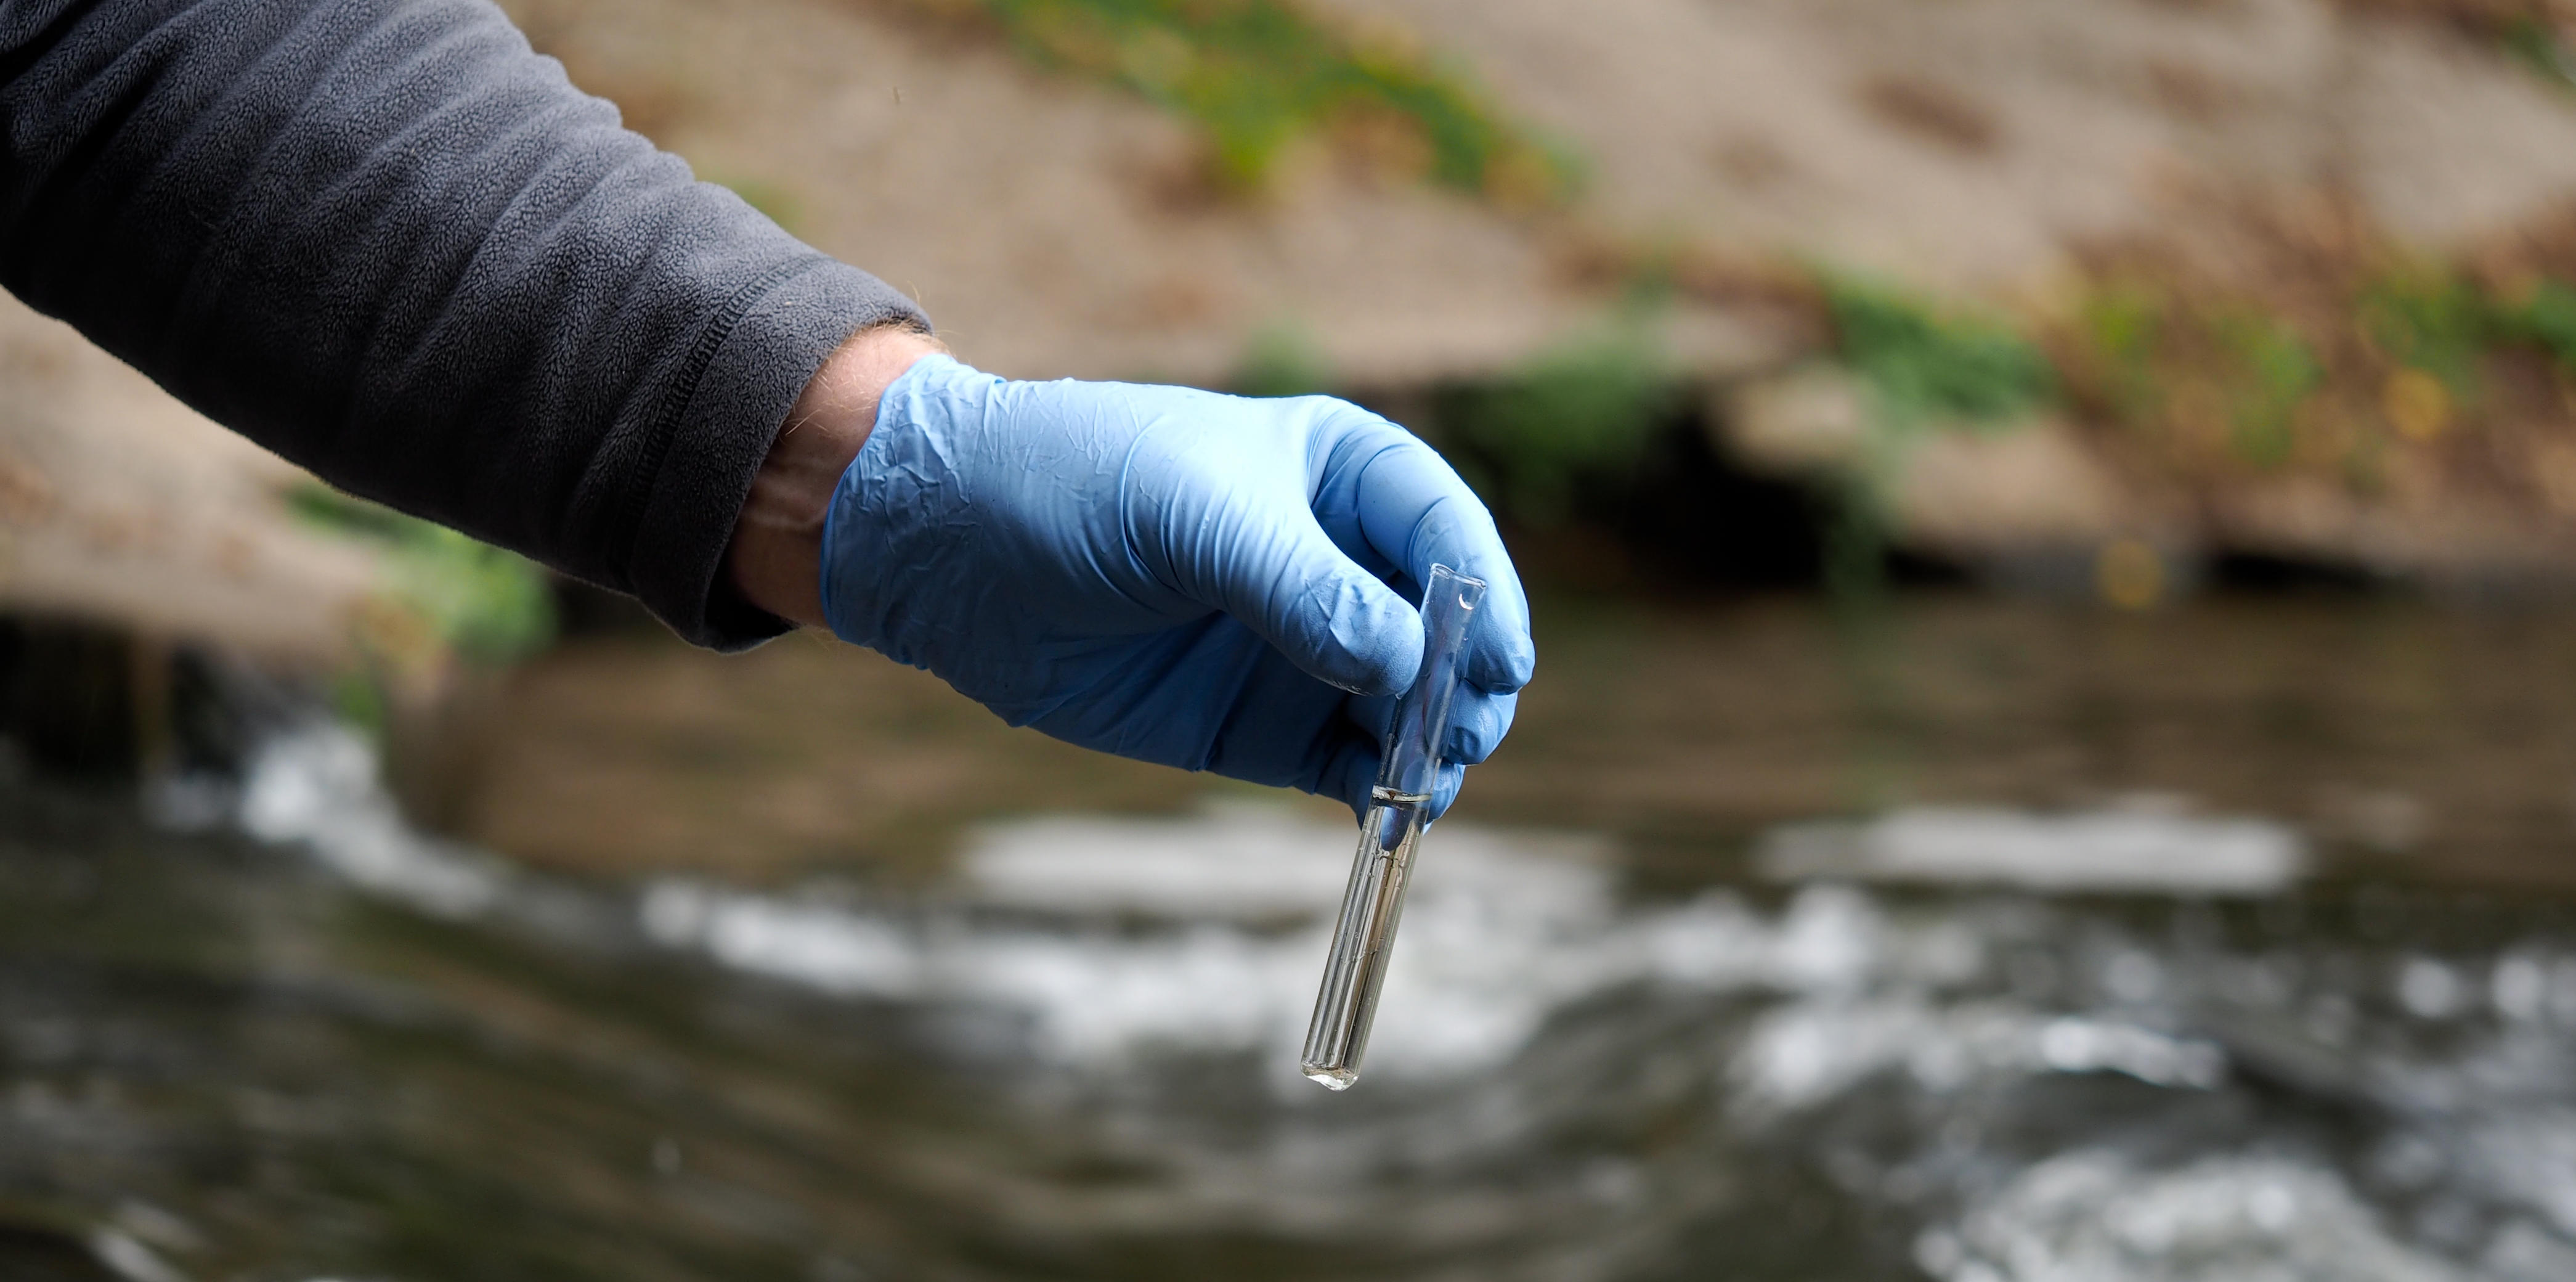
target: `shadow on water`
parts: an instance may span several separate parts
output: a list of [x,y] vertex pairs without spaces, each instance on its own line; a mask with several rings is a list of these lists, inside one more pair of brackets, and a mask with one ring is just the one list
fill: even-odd
[[1492,1278],[2537,1279],[2576,1275],[2576,901],[2565,896],[2570,621],[2347,602],[2225,603],[2127,619],[1935,597],[1899,603],[1884,698],[1860,725],[1827,627],[1797,604],[1663,612],[1557,602],[1519,736],[1429,842],[1362,1086],[1330,1096],[1296,1077],[1295,1053],[1348,854],[1348,816],[1068,757],[959,713],[907,674],[852,654],[783,646],[728,664],[627,638],[585,643],[540,663],[492,714],[470,845],[418,835],[395,816],[362,742],[322,724],[277,735],[219,807],[133,807],[20,784],[0,804],[0,1273],[87,1278]]

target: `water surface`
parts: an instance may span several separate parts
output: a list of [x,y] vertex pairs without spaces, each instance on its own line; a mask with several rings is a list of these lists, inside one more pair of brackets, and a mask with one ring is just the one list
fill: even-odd
[[[1554,610],[1520,734],[1426,847],[1365,1077],[1340,1096],[1299,1079],[1295,1055],[1351,842],[1347,816],[1023,744],[866,657],[783,647],[729,667],[634,640],[587,643],[531,672],[495,722],[465,844],[423,838],[394,816],[361,741],[324,724],[279,735],[210,829],[184,833],[117,802],[19,786],[0,817],[0,1262],[9,1277],[254,1278],[1311,1278],[2559,1279],[2576,1263],[2576,921],[2560,888],[2576,785],[2565,769],[2574,620],[2344,601],[2208,605],[2144,620],[1932,599],[1859,640],[1798,605],[1703,611]],[[858,769],[900,762],[910,805]]]

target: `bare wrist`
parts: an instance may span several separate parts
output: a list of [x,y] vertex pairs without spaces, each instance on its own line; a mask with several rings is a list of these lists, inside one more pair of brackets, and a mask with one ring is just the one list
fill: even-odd
[[936,339],[906,328],[887,326],[860,331],[836,350],[799,395],[754,478],[727,552],[726,573],[750,603],[801,626],[825,626],[819,590],[821,539],[829,503],[841,477],[870,434],[883,390],[922,356],[942,350]]

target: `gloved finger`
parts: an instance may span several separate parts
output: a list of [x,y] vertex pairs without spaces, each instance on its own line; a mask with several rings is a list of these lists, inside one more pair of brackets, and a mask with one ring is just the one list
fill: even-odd
[[1343,714],[1350,724],[1354,725],[1370,743],[1382,745],[1393,718],[1398,699],[1393,696],[1353,697],[1345,700]]
[[1231,495],[1203,494],[1185,508],[1194,514],[1166,537],[1183,569],[1182,592],[1235,618],[1309,675],[1339,689],[1362,695],[1393,695],[1411,684],[1421,660],[1423,633],[1417,610],[1338,549],[1306,509],[1291,503],[1238,502]]
[[1426,823],[1435,822],[1443,816],[1461,793],[1465,766],[1454,764],[1445,764],[1440,767],[1434,787]]
[[[1372,790],[1381,760],[1378,745],[1355,737],[1341,744],[1332,754],[1314,790],[1318,795],[1338,797],[1351,807],[1355,818],[1364,818],[1372,800]],[[1431,799],[1429,821],[1440,818],[1461,793],[1465,766],[1446,762],[1439,767]]]
[[1370,452],[1359,468],[1353,502],[1367,541],[1419,583],[1427,582],[1433,565],[1442,563],[1489,585],[1471,630],[1463,676],[1472,684],[1491,693],[1514,693],[1529,681],[1535,662],[1527,598],[1489,512],[1451,467],[1431,447],[1383,420],[1369,416],[1352,426],[1353,438]]
[[1311,789],[1316,795],[1340,798],[1353,809],[1355,819],[1364,816],[1382,760],[1380,747],[1373,738],[1351,733],[1328,752],[1321,770]]
[[1274,539],[1246,539],[1261,546],[1258,554],[1238,561],[1220,605],[1281,651],[1296,666],[1324,682],[1362,696],[1394,695],[1411,686],[1421,662],[1424,637],[1418,610],[1339,551],[1309,517],[1301,513],[1284,520]]
[[[1448,728],[1439,751],[1443,761],[1471,765],[1484,762],[1508,733],[1516,713],[1518,693],[1494,693],[1462,681],[1453,695]],[[1372,743],[1382,744],[1398,700],[1386,697],[1354,698],[1344,701],[1343,717]]]
[[[1471,765],[1484,762],[1508,733],[1516,712],[1518,694],[1493,694],[1462,684],[1453,698],[1449,725],[1439,753],[1444,764]],[[1345,702],[1343,715],[1350,731],[1380,750],[1397,701],[1391,698],[1355,698]],[[1370,753],[1370,771],[1375,771],[1379,753]],[[1361,782],[1361,792],[1374,780],[1374,774]]]
[[1444,761],[1470,765],[1482,763],[1507,734],[1516,711],[1517,693],[1490,693],[1462,684],[1453,699],[1449,728],[1440,753]]

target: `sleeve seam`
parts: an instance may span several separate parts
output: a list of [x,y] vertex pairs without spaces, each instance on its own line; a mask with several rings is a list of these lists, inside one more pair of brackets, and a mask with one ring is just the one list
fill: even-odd
[[831,260],[818,255],[796,257],[776,265],[737,288],[717,315],[701,330],[684,363],[684,374],[664,390],[645,433],[644,453],[635,472],[639,482],[625,491],[614,516],[615,543],[629,583],[635,582],[631,562],[643,522],[662,487],[664,467],[674,438],[711,366],[737,330],[763,300],[788,280]]

